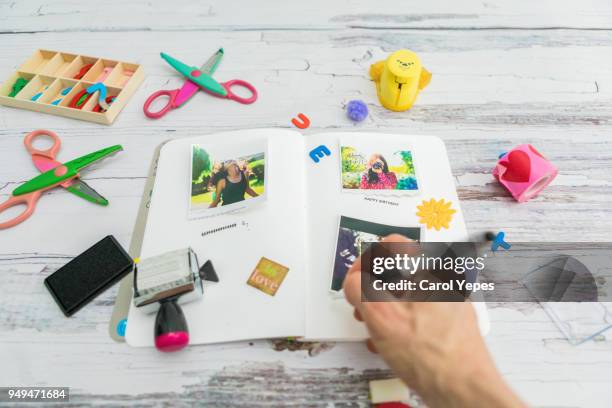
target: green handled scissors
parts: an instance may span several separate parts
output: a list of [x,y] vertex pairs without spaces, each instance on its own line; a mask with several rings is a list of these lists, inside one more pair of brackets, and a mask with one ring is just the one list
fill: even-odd
[[[26,205],[25,210],[13,219],[0,223],[0,229],[10,228],[24,221],[32,215],[38,200],[44,192],[58,186],[62,186],[68,191],[89,201],[102,205],[107,205],[108,201],[80,179],[80,171],[101,160],[118,152],[123,149],[121,145],[111,146],[72,160],[63,164],[54,160],[61,144],[59,137],[53,132],[46,130],[36,130],[26,135],[24,142],[26,148],[31,155],[34,164],[42,173],[18,187],[14,190],[8,200],[0,205],[0,213],[17,205]],[[49,136],[53,141],[53,145],[47,150],[39,150],[33,147],[33,139],[39,136]]]

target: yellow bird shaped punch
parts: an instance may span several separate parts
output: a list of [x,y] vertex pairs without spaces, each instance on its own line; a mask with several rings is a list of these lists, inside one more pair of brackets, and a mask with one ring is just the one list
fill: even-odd
[[421,90],[425,88],[429,83],[431,79],[431,73],[423,67],[417,54],[409,50],[402,49],[393,53],[385,60],[372,64],[369,71],[371,78],[375,81],[378,97],[382,105],[386,108],[393,111],[404,111],[411,108]]

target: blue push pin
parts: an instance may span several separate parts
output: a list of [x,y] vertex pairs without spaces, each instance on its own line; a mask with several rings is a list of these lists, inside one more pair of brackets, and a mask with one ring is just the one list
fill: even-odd
[[501,247],[506,250],[508,250],[511,248],[511,244],[507,243],[504,239],[505,239],[505,234],[503,231],[499,231],[494,237],[492,233],[487,233],[487,239],[492,240],[491,249],[494,253],[495,252],[497,251],[499,247]]
[[122,320],[118,322],[116,330],[117,330],[117,334],[121,337],[125,337],[126,330],[127,326],[127,319],[122,319]]

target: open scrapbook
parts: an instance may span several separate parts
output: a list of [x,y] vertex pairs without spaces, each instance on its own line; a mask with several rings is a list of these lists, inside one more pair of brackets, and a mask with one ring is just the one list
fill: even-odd
[[[218,274],[219,282],[205,282],[202,299],[184,305],[183,310],[188,322],[192,344],[293,336],[306,340],[359,340],[368,337],[364,327],[353,319],[352,309],[342,297],[342,280],[359,253],[360,242],[377,240],[394,232],[421,241],[465,241],[467,235],[444,145],[437,137],[359,133],[324,133],[305,136],[293,130],[257,129],[172,140],[161,148],[140,257],[145,258],[187,247],[191,247],[199,259],[212,261]],[[155,315],[147,313],[131,304],[125,340],[132,346],[152,346]],[[418,215],[417,206],[430,199],[449,201],[456,211],[445,227],[427,229]],[[474,303],[482,332],[488,331],[488,319],[484,303]]]

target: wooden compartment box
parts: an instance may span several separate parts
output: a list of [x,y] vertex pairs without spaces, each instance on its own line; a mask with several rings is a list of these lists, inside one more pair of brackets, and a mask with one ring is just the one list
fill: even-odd
[[[47,50],[37,50],[29,59],[0,86],[0,104],[8,106],[57,115],[109,125],[113,123],[116,117],[133,95],[144,79],[144,72],[141,65],[119,61]],[[99,108],[97,98],[76,98],[81,91],[98,82],[102,82],[107,87],[107,96],[115,97],[107,112]],[[22,84],[25,79],[28,83],[15,94],[14,86],[19,80]],[[70,106],[73,99],[82,101],[78,108]]]

